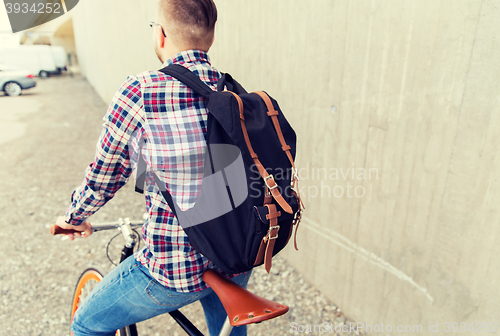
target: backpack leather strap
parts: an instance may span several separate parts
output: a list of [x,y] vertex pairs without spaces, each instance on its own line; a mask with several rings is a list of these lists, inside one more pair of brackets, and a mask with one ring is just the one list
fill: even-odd
[[261,97],[265,103],[268,110],[267,114],[271,117],[278,136],[283,150],[286,154],[295,172],[295,166],[293,158],[290,151],[290,146],[286,144],[279,122],[277,115],[280,114],[274,108],[272,102],[269,97],[265,92],[261,91],[256,91],[258,92],[253,92]]
[[285,212],[292,214],[293,210],[283,197],[277,187],[278,187],[274,179],[273,175],[270,175],[263,166],[258,158],[257,154],[253,150],[249,137],[245,124],[243,103],[241,99],[238,95],[233,92],[231,92],[237,100],[239,108],[241,125],[244,137],[251,156],[259,172],[265,183],[268,190],[272,196]]
[[[253,92],[261,97],[261,98],[265,103],[268,110],[267,114],[271,117],[272,120],[284,152],[285,152],[291,164],[293,169],[293,173],[292,186],[296,190],[298,182],[298,175],[297,170],[295,166],[293,158],[290,151],[290,146],[286,144],[279,122],[278,117],[278,111],[274,107],[270,98],[265,92],[261,91]],[[297,189],[297,195],[300,208],[303,209],[305,208],[302,201],[300,197],[299,191]]]
[[[300,222],[302,218],[302,213],[304,208],[302,202],[298,193],[294,191],[291,192],[297,197],[297,198],[299,209],[294,216],[292,228],[295,226],[294,241],[294,246],[296,250],[298,250],[297,239],[297,233]],[[287,243],[288,245],[288,240]]]
[[265,216],[269,221],[269,229],[267,235],[263,239],[260,244],[257,256],[254,265],[258,265],[264,260],[265,268],[268,274],[272,266],[272,260],[275,241],[278,237],[278,232],[280,228],[278,224],[278,219],[281,215],[281,211],[277,211],[275,204],[267,204],[265,205],[268,209],[269,213]]

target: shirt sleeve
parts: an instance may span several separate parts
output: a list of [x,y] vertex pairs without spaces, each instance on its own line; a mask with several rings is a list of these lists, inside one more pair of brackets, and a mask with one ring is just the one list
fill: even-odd
[[114,96],[103,119],[103,128],[97,143],[94,161],[88,166],[85,172],[85,177],[81,185],[72,193],[71,204],[66,211],[66,222],[75,225],[79,225],[98,210],[112,198],[118,190],[126,184],[133,171],[133,165],[131,159],[134,155],[130,148],[135,147],[130,143],[136,143],[135,138],[142,128],[141,112],[143,104],[140,82],[134,77],[128,77]]

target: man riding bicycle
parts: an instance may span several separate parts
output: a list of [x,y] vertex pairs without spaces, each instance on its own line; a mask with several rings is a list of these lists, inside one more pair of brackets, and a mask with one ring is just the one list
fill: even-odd
[[[74,335],[113,335],[118,329],[177,309],[199,299],[203,307],[210,335],[217,335],[223,324],[226,314],[217,296],[202,280],[203,271],[215,267],[209,260],[192,248],[185,233],[164,199],[152,176],[152,170],[167,184],[170,192],[182,209],[193,206],[199,191],[203,174],[207,120],[206,100],[181,83],[159,71],[148,71],[127,78],[113,98],[104,118],[103,130],[98,141],[95,158],[86,171],[83,183],[72,193],[72,202],[64,216],[57,218],[59,227],[78,230],[83,238],[91,235],[91,226],[85,220],[103,206],[127,182],[135,168],[140,144],[144,143],[143,153],[148,166],[144,190],[148,217],[142,229],[145,247],[123,262],[102,280],[78,309],[73,320],[72,331]],[[217,11],[213,0],[159,0],[156,22],[152,23],[155,51],[163,67],[173,64],[184,66],[199,76],[201,80],[214,89],[221,75],[218,70],[212,67],[207,53],[213,42]],[[251,271],[237,275],[228,275],[235,282],[246,287]],[[246,326],[233,328],[231,335],[246,335]]]

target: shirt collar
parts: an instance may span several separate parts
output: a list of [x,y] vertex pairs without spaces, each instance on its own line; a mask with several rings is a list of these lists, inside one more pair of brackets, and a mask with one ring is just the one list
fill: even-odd
[[200,50],[187,50],[179,53],[175,55],[163,63],[162,68],[173,64],[194,63],[206,63],[210,64],[210,59],[207,52]]

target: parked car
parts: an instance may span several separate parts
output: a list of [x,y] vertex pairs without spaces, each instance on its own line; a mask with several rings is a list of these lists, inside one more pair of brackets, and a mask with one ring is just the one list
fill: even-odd
[[50,46],[51,50],[57,70],[57,74],[61,74],[62,71],[66,71],[67,69],[67,55],[65,50],[64,47],[60,46]]
[[22,90],[28,89],[36,86],[36,82],[34,79],[34,75],[29,72],[28,70],[24,70],[19,68],[7,65],[0,64],[0,89],[5,92],[6,95],[11,96],[19,96],[22,92]]
[[50,73],[57,73],[57,69],[50,46],[42,45],[31,45],[29,46],[20,46],[16,48],[4,49],[0,50],[0,62],[3,64],[17,67],[28,70],[29,72],[42,78],[48,77]]

